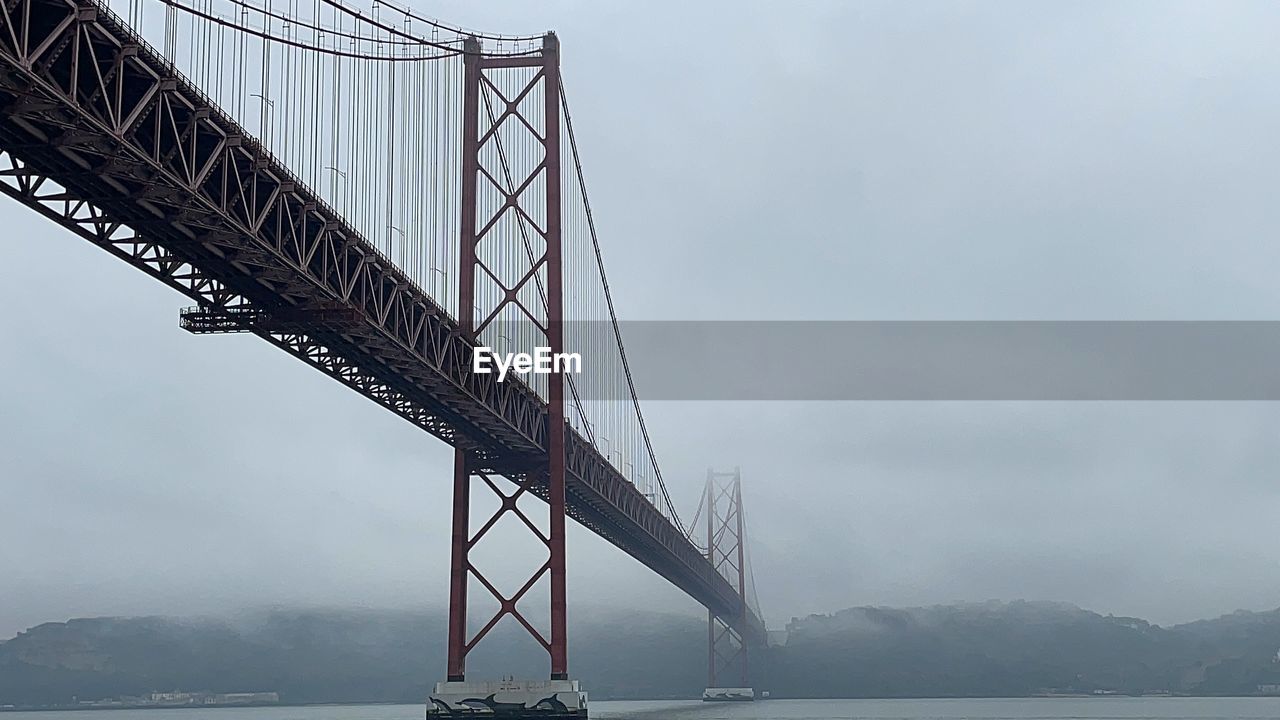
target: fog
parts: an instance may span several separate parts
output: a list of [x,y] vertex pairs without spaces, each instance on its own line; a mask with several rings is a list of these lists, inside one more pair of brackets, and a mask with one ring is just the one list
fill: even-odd
[[[518,33],[555,28],[563,45],[564,74],[615,301],[624,319],[1280,320],[1280,203],[1279,4],[1262,2],[1009,3],[432,3],[414,7],[464,25]],[[84,615],[217,613],[274,604],[398,607],[437,606],[447,602],[449,447],[252,336],[196,337],[177,329],[177,310],[190,302],[7,199],[0,203],[0,493],[0,640],[39,622]],[[659,402],[645,410],[671,494],[691,516],[707,466],[742,467],[755,578],[768,622],[864,604],[906,605],[1016,598],[1059,600],[1163,623],[1280,605],[1280,552],[1273,540],[1280,511],[1280,406],[1273,403]],[[691,600],[602,540],[575,526],[568,540],[571,609],[602,605],[700,612]],[[515,568],[525,547],[493,548],[491,561]]]

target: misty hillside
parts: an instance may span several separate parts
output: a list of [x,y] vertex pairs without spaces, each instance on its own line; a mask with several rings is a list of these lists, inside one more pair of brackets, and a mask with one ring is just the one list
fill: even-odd
[[1280,683],[1280,665],[1274,661],[1280,645],[1280,610],[1261,613],[1240,612],[1217,619],[1164,628],[1137,618],[1105,616],[1065,604],[1024,602],[991,603],[906,609],[858,608],[793,621],[788,625],[787,644],[770,652],[770,681],[781,695],[804,697],[1017,696],[1049,692],[1181,693],[1211,695],[1257,695],[1259,685]]
[[[278,691],[284,703],[423,701],[434,682],[444,679],[446,616],[440,612],[275,610],[237,619],[97,618],[39,625],[0,645],[0,705],[44,705],[176,689],[216,692]],[[600,697],[692,696],[701,692],[705,677],[705,622],[688,616],[629,612],[623,616],[576,611],[569,649],[577,675]],[[545,654],[508,618],[468,658],[468,669],[479,677],[517,676],[539,677],[545,674]],[[501,658],[491,650],[499,647],[506,651]]]
[[[1163,629],[1136,618],[1105,616],[1060,603],[992,603],[905,609],[858,608],[795,620],[787,625],[786,643],[753,660],[759,686],[783,697],[1020,696],[1049,692],[1115,691],[1125,693],[1256,694],[1260,685],[1280,683],[1280,611],[1236,614]],[[0,645],[0,705],[41,705],[176,689],[218,692],[277,691],[284,702],[422,701],[434,681],[443,678],[445,617],[438,612],[276,610],[232,619],[101,618],[40,625]],[[699,618],[651,613],[586,611],[574,613],[570,655],[574,673],[597,698],[694,697],[701,692],[705,677],[705,626]],[[475,677],[542,676],[546,657],[505,622],[495,630],[495,644],[482,644],[468,663]]]

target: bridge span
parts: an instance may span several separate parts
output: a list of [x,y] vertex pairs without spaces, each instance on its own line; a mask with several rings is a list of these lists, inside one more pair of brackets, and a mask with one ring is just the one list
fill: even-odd
[[[159,51],[108,7],[93,0],[0,0],[0,191],[193,300],[180,325],[193,333],[252,332],[456,448],[450,676],[462,681],[466,653],[503,616],[516,617],[550,653],[553,680],[565,680],[563,516],[571,517],[688,593],[749,644],[764,643],[764,625],[735,578],[720,570],[671,508],[637,403],[601,263],[597,273],[608,311],[601,334],[621,361],[612,373],[628,388],[625,454],[617,430],[612,446],[587,408],[601,399],[557,375],[533,382],[472,372],[472,350],[493,343],[501,323],[521,316],[533,329],[531,338],[564,349],[563,325],[573,314],[562,305],[579,280],[564,237],[570,224],[600,257],[559,74],[559,44],[553,35],[494,41],[432,26],[429,34],[404,31],[418,17],[383,3],[381,15],[357,17],[330,0],[310,20],[232,0],[238,15],[219,15],[212,1],[166,7],[166,51]],[[453,176],[439,205],[393,158],[381,172],[409,183],[377,199],[411,223],[443,208],[458,212],[435,237],[387,224],[384,238],[336,179],[356,180],[358,164],[320,166],[315,154],[343,153],[345,117],[376,112],[333,90],[321,90],[299,105],[293,84],[267,87],[271,72],[298,72],[295,83],[342,87],[344,67],[389,68],[391,90],[429,87],[404,67],[430,62],[461,63],[460,83],[431,88],[459,117],[453,155],[435,164]],[[469,492],[483,483],[503,497],[500,513],[519,512],[514,499],[527,492],[548,502],[551,530],[545,534],[522,518],[549,548],[549,558],[520,592],[504,597],[467,558],[478,537],[469,531]],[[552,577],[550,638],[524,619],[517,603],[543,574]],[[467,638],[466,590],[473,576],[495,595],[502,608],[475,637]],[[295,106],[339,118],[303,143],[284,116]],[[245,38],[262,51],[260,87],[251,88],[224,77],[251,61]],[[204,60],[181,68],[176,49],[216,35],[221,39],[204,50]],[[444,239],[455,249],[429,264],[421,247]],[[247,130],[249,89],[259,101],[258,134]],[[489,254],[485,244],[505,226],[509,251]],[[395,131],[400,139],[426,130],[410,123]],[[511,140],[512,126],[526,128],[534,140]],[[428,291],[444,275],[448,297]],[[357,147],[345,149],[348,164],[362,161]],[[509,479],[515,488],[504,493],[492,479]],[[230,87],[240,99],[214,100]],[[514,168],[522,152],[531,159],[524,169]],[[321,140],[337,149],[315,150]]]

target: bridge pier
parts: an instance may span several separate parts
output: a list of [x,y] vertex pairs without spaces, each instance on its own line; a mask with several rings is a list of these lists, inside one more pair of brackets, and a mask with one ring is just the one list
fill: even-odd
[[455,681],[438,683],[428,700],[427,718],[467,717],[480,715],[508,720],[585,720],[587,716],[587,694],[580,689],[579,682],[574,680],[522,681],[516,680],[477,682]]

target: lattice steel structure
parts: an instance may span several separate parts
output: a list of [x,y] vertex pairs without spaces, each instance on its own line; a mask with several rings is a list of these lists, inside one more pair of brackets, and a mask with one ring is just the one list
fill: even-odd
[[[555,676],[564,674],[563,517],[571,517],[674,583],[748,638],[763,638],[763,626],[735,585],[713,567],[696,544],[598,449],[590,438],[565,422],[563,391],[471,372],[470,361],[482,330],[479,305],[454,317],[255,137],[124,22],[96,0],[0,0],[0,191],[190,298],[196,304],[181,314],[181,326],[194,333],[252,332],[457,448],[456,475],[468,489],[488,476],[509,478],[523,492],[547,501],[553,526],[548,536],[553,606],[551,638],[544,638]],[[560,205],[557,161],[539,169],[544,189],[518,199],[545,244],[532,286],[542,283],[547,298],[541,321],[549,344],[556,345],[556,211]],[[561,157],[551,125],[560,121],[556,44],[550,38],[542,52],[524,57],[488,58],[468,65],[479,75],[521,70],[541,77],[542,120],[531,121],[549,159]],[[483,268],[485,200],[478,191],[463,205],[474,219],[463,243],[476,252],[460,271]],[[451,634],[450,674],[461,674],[469,640]],[[476,116],[474,181],[485,173],[484,135]],[[455,539],[454,574],[470,572],[465,551],[474,538]],[[508,283],[498,298],[527,300],[529,292]],[[518,598],[502,598],[502,610],[512,615]]]
[[[736,468],[730,472],[708,470],[704,497],[707,531],[707,559],[718,573],[734,584],[741,597],[748,598],[748,570],[745,547],[745,521],[743,513],[740,470]],[[732,687],[750,687],[749,645],[738,628],[747,627],[748,606],[745,602],[738,617],[723,617],[712,610],[708,610],[708,688],[726,687],[728,679],[733,679]]]
[[[563,271],[561,259],[559,52],[556,36],[547,34],[540,55],[529,57],[483,58],[479,40],[469,39],[465,47],[461,239],[459,305],[462,332],[480,338],[495,324],[516,315],[522,327],[532,327],[538,336],[523,347],[544,346],[554,353],[563,353]],[[515,477],[516,491],[506,495],[483,469],[482,460],[464,447],[455,451],[448,660],[448,681],[464,681],[466,655],[505,616],[513,617],[549,653],[552,680],[568,680],[566,630],[565,541],[566,428],[564,375],[545,375],[547,426],[545,463]],[[516,516],[548,551],[547,560],[535,569],[518,591],[506,597],[470,558],[474,546],[507,513]],[[544,636],[519,608],[519,603],[545,574],[550,577],[550,638]],[[468,638],[468,584],[473,576],[500,604],[474,637]],[[541,161],[513,171],[500,137],[527,130],[541,151]],[[500,507],[474,535],[470,533],[470,495],[478,480],[500,498]],[[537,491],[548,502],[549,532],[545,534],[517,504],[520,495]],[[499,257],[509,257],[513,240],[527,255],[527,265],[514,275],[498,266]],[[498,292],[476,294],[479,278],[486,278]],[[536,100],[531,109],[524,107],[528,99]],[[513,232],[503,233],[504,220]],[[482,96],[489,112],[481,112]],[[501,81],[515,75],[515,84]],[[493,111],[495,99],[502,107]]]

